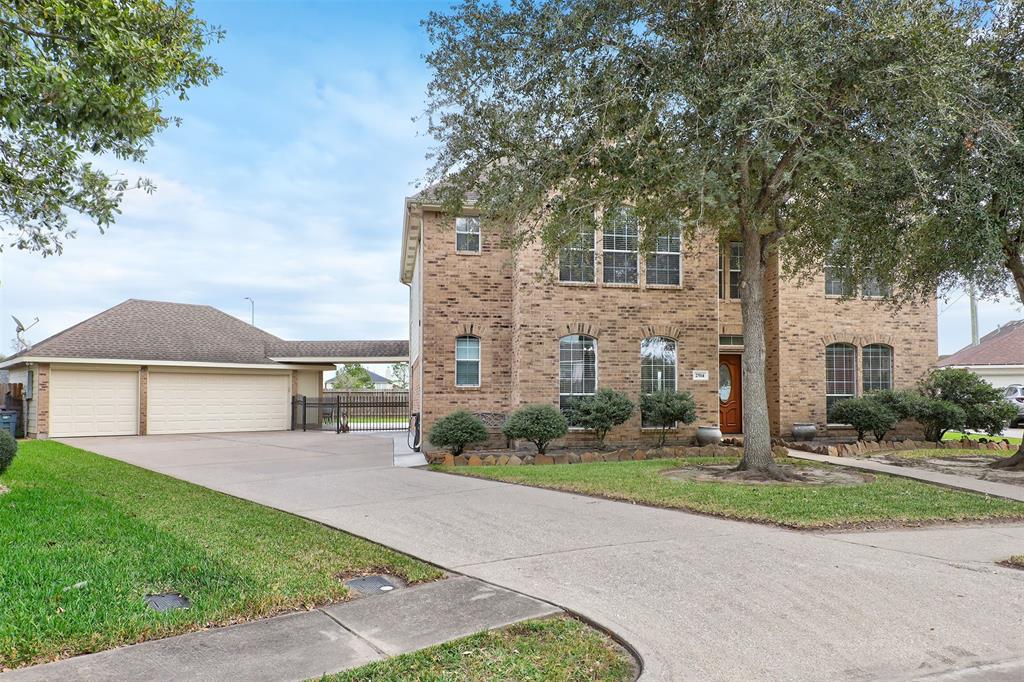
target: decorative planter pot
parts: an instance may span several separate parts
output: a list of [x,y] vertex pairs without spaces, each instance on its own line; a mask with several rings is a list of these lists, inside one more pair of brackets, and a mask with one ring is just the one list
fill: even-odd
[[795,441],[809,441],[814,439],[817,434],[817,426],[813,423],[794,423],[791,430],[792,436]]
[[719,427],[713,426],[700,426],[697,430],[696,436],[698,444],[701,445],[719,444],[722,439],[722,433]]

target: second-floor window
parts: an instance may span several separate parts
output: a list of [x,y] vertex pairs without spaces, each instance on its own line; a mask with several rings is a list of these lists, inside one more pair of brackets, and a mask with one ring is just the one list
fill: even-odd
[[827,262],[824,269],[825,281],[825,292],[826,296],[832,296],[841,297],[849,295],[849,288],[844,278],[847,274],[845,265],[833,262]]
[[667,285],[679,285],[681,280],[681,239],[680,235],[657,236],[654,252],[647,257],[646,270],[646,284]]
[[638,284],[638,263],[639,232],[637,219],[633,210],[627,207],[621,207],[615,214],[603,233],[603,282],[615,284]]
[[480,222],[479,217],[458,217],[456,220],[456,251],[466,253],[479,253],[481,249]]
[[729,299],[740,299],[740,287],[742,276],[742,268],[744,252],[743,244],[739,242],[731,242],[729,245]]
[[869,298],[886,298],[891,295],[891,291],[889,287],[880,283],[876,278],[870,278],[863,284],[863,296]]
[[565,282],[593,282],[595,273],[594,232],[585,229],[580,232],[575,240],[560,250],[559,257],[559,280]]

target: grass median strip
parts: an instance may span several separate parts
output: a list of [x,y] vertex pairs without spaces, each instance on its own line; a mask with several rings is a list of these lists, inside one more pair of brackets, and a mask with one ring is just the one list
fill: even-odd
[[[386,548],[297,517],[52,441],[25,441],[4,480],[11,492],[0,496],[0,660],[0,668],[24,665],[190,631],[210,625],[226,624],[347,599],[348,591],[337,576],[384,571],[417,583],[442,577],[438,569]],[[189,609],[157,613],[145,607],[145,594],[180,592],[192,601]]]
[[[638,461],[536,466],[433,467],[447,472],[677,509],[693,511],[742,520],[773,523],[795,528],[809,529],[977,520],[1024,520],[1024,503],[950,490],[915,481],[877,474],[872,481],[856,485],[809,485],[803,484],[757,485],[728,482],[678,480],[664,476],[663,472],[679,467],[729,463],[737,460],[728,458],[681,458]],[[786,459],[782,463],[810,467],[808,462]]]
[[476,682],[503,682],[507,680],[540,680],[555,682],[622,682],[633,679],[635,672],[633,658],[607,636],[580,622],[569,618],[555,618],[523,623],[494,631],[486,632],[412,653],[403,655],[323,678],[324,682],[404,682],[408,680],[472,680]]

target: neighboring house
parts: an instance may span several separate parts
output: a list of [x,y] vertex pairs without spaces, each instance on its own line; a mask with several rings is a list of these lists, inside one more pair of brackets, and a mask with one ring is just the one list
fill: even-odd
[[941,358],[936,364],[940,367],[956,367],[969,369],[996,387],[1001,388],[1014,384],[1024,384],[1024,319],[1010,322],[983,336],[977,345],[969,345],[951,355]]
[[371,371],[367,370],[373,383],[373,388],[377,390],[389,390],[394,388],[394,385],[392,381],[386,377]]
[[[373,385],[372,388],[376,390],[390,390],[394,388],[393,382],[388,378],[371,371],[367,370]],[[324,390],[330,391],[334,390],[334,379],[333,377],[324,381]]]
[[[698,408],[698,422],[676,433],[686,437],[700,424],[719,424],[725,433],[741,433],[743,413],[741,371],[743,345],[739,293],[743,245],[735,243],[720,245],[710,236],[682,244],[679,238],[660,238],[655,252],[644,258],[638,253],[639,227],[627,209],[610,231],[585,236],[562,252],[556,264],[547,264],[537,243],[515,252],[501,246],[499,234],[474,216],[470,199],[464,217],[447,217],[427,190],[405,200],[400,279],[410,287],[410,409],[421,414],[424,433],[440,417],[460,407],[481,414],[493,428],[514,408],[535,402],[564,406],[605,386],[627,392],[635,402],[642,393],[662,388],[692,392]],[[911,387],[937,358],[937,318],[935,300],[892,313],[878,289],[844,300],[841,282],[829,270],[798,284],[781,278],[779,264],[773,260],[766,278],[769,411],[773,434],[789,434],[793,423],[812,422],[827,430],[827,409],[836,402],[878,388]],[[639,413],[609,436],[613,440],[635,443],[648,435]]]
[[341,362],[396,362],[407,360],[407,341],[286,341],[209,306],[137,300],[131,299],[61,332],[0,363],[0,368],[8,369],[11,382],[25,384],[27,427],[29,437],[53,437],[282,430],[290,428],[291,400],[296,395],[320,396],[322,372]]

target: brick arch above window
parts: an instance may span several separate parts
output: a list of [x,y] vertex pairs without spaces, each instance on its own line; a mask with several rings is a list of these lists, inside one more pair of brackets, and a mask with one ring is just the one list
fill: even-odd
[[589,336],[596,339],[600,336],[601,331],[595,324],[588,322],[570,322],[562,325],[556,329],[557,339],[561,340],[564,336],[579,335]]
[[895,347],[895,340],[893,336],[889,335],[869,335],[849,334],[840,332],[821,336],[822,347],[839,343],[852,345],[859,348],[868,345],[886,345],[890,347]]
[[646,338],[661,337],[670,339],[679,342],[684,336],[682,328],[672,325],[663,325],[646,325],[641,328],[641,337]]

